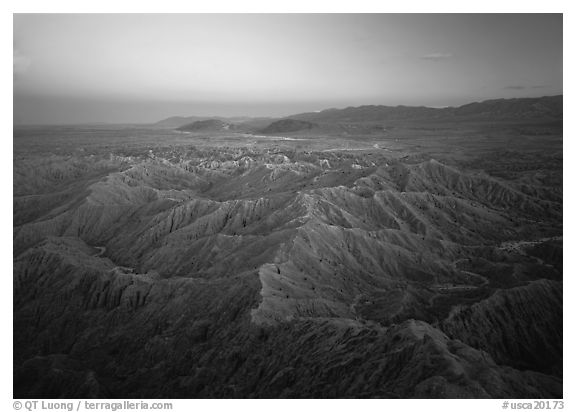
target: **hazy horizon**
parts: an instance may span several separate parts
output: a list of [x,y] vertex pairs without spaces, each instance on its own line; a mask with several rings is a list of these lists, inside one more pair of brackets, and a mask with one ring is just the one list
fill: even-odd
[[[129,125],[141,125],[153,124],[172,117],[201,117],[244,118],[279,118],[309,112],[318,112],[331,109],[344,109],[348,107],[355,107],[364,106],[362,104],[351,106],[327,107],[317,110],[303,110],[280,113],[276,115],[243,114],[242,112],[224,115],[217,112],[211,112],[204,110],[206,108],[201,106],[188,112],[179,111],[175,111],[160,118],[152,118],[148,121],[108,121],[98,120],[92,121],[60,122],[14,123],[15,126],[38,126],[51,125],[55,126],[64,125],[88,125],[92,124]],[[394,106],[423,107],[438,108],[457,107],[462,105],[435,106],[417,105],[403,105],[387,104],[382,106]],[[536,98],[553,97],[559,95],[536,95],[532,96],[524,96],[518,98]],[[487,101],[485,100],[472,100],[461,105],[478,102]],[[139,103],[134,103],[132,107],[136,107]],[[498,100],[499,98],[487,99],[488,100]],[[162,111],[166,112],[167,110],[164,106]],[[513,99],[513,97],[509,97],[505,99]],[[166,106],[172,107],[170,104]]]
[[456,106],[489,99],[549,96],[562,94],[562,14],[427,14],[220,14],[121,14],[14,14],[14,124],[133,123],[151,123],[173,116],[224,116],[278,117],[303,112],[373,104],[441,107]]

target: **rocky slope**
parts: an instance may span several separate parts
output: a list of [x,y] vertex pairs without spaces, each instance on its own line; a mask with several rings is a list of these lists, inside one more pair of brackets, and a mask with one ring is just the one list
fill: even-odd
[[431,158],[409,157],[398,159],[380,151],[356,153],[264,150],[254,147],[222,147],[215,149],[170,146],[137,156],[87,154],[25,159],[14,164],[14,397],[454,397],[547,398],[562,397],[562,248],[562,185],[545,185],[522,178],[505,179],[477,170],[467,170]]

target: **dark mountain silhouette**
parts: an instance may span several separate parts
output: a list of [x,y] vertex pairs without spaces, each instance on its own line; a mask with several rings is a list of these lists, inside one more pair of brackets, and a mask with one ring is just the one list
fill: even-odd
[[330,109],[319,112],[305,113],[288,116],[292,119],[320,122],[365,122],[399,120],[416,120],[439,119],[448,120],[462,118],[524,119],[547,119],[551,120],[562,119],[563,113],[562,107],[563,95],[556,96],[535,98],[501,99],[489,100],[481,102],[472,103],[457,107],[438,108],[405,106],[387,106],[373,105],[354,107],[350,107],[343,109]]
[[190,123],[177,128],[177,130],[184,131],[194,132],[211,131],[222,131],[233,130],[235,126],[227,122],[217,119],[208,119],[206,120],[201,120]]
[[311,129],[317,126],[317,125],[311,122],[293,119],[289,118],[290,119],[284,119],[273,122],[269,125],[263,129],[258,132],[265,134],[287,133],[294,132]]
[[[457,107],[434,108],[422,106],[397,106],[367,105],[340,109],[332,108],[317,112],[295,114],[283,118],[251,117],[221,117],[215,116],[209,117],[195,116],[183,117],[177,116],[168,118],[155,123],[152,127],[163,128],[173,128],[190,131],[202,131],[235,130],[241,132],[256,132],[264,134],[289,133],[317,128],[321,130],[327,130],[323,126],[329,124],[369,123],[403,121],[465,121],[476,120],[480,121],[501,120],[544,121],[561,121],[563,116],[563,95],[534,98],[496,99],[471,103]],[[227,128],[214,120],[235,126]],[[210,120],[208,123],[193,124]]]
[[156,128],[170,129],[177,128],[199,121],[214,119],[221,120],[228,123],[235,124],[245,124],[258,123],[256,124],[268,123],[274,119],[263,117],[253,117],[239,116],[233,117],[211,116],[174,116],[159,121],[151,125]]
[[499,118],[505,118],[528,119],[532,118],[539,119],[543,118],[554,119],[562,119],[563,113],[563,95],[556,96],[535,98],[497,99],[484,101],[479,103],[472,103],[461,106],[453,110],[455,116],[479,116]]
[[185,117],[181,116],[174,116],[159,121],[153,124],[155,127],[164,128],[176,128],[195,122],[210,119],[214,117],[193,116],[189,116]]

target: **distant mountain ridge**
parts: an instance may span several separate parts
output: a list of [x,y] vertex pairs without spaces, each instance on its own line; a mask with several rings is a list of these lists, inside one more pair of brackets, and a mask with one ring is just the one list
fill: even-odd
[[182,126],[177,128],[177,130],[184,131],[221,131],[230,130],[234,129],[234,125],[230,123],[223,121],[219,119],[208,119],[206,120],[199,120]]
[[562,118],[563,114],[563,95],[556,96],[548,96],[537,98],[499,99],[488,100],[478,103],[472,103],[458,107],[454,111],[456,115],[487,114],[505,116],[507,115],[520,118],[533,116],[538,117]]
[[260,122],[265,121],[272,121],[275,119],[262,117],[253,117],[241,116],[233,117],[211,116],[173,116],[154,123],[153,126],[161,128],[178,128],[198,121],[213,120],[219,120],[230,123]]
[[212,117],[192,116],[186,116],[188,117],[180,116],[173,116],[168,118],[167,118],[154,123],[154,126],[171,128],[175,128],[198,121],[206,120]]
[[[255,117],[224,117],[214,116],[210,117],[194,116],[183,117],[179,116],[171,117],[155,123],[154,127],[194,131],[235,130],[245,132],[257,131],[266,134],[287,133],[305,130],[331,124],[394,121],[457,120],[538,120],[561,121],[563,117],[563,95],[532,98],[494,99],[471,103],[456,107],[435,108],[422,106],[402,106],[366,105],[339,109],[333,108],[315,112],[308,112],[291,115],[279,118]],[[192,126],[196,123],[206,121],[213,123],[202,123]],[[215,121],[223,123],[216,125]]]
[[489,118],[502,119],[508,118],[525,119],[534,118],[561,119],[563,115],[563,95],[532,98],[496,99],[471,103],[457,107],[435,108],[420,106],[394,106],[372,105],[349,107],[342,109],[329,109],[318,112],[304,113],[288,116],[288,118],[300,120],[322,122],[358,122],[371,121],[433,119],[449,119],[461,117],[469,117],[483,119]]
[[260,131],[260,133],[266,134],[285,133],[294,132],[304,130],[308,130],[318,126],[314,123],[306,121],[288,118],[275,121]]

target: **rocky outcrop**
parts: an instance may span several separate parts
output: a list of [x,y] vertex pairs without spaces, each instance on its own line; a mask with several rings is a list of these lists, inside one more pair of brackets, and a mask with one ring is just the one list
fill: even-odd
[[489,298],[468,307],[460,307],[453,309],[448,318],[440,324],[440,328],[451,337],[465,342],[472,346],[489,352],[497,362],[521,369],[530,369],[561,377],[562,373],[563,345],[562,326],[563,313],[562,285],[558,282],[546,280],[537,280],[525,286],[497,291]]

